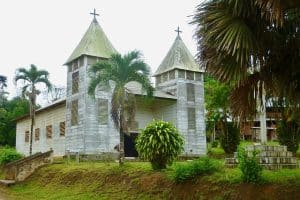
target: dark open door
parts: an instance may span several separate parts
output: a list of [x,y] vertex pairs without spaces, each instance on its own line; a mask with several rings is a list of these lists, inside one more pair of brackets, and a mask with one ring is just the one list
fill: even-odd
[[125,157],[138,157],[138,153],[135,148],[135,140],[138,134],[136,133],[130,133],[130,135],[124,134],[125,135],[124,142]]

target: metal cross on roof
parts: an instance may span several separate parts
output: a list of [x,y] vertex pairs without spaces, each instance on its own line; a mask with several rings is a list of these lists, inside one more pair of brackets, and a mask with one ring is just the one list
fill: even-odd
[[96,9],[94,7],[94,11],[89,14],[94,15],[94,19],[95,19],[97,18],[95,17],[100,15],[96,13]]
[[179,27],[178,25],[178,28],[174,31],[177,32],[177,33],[179,37],[180,33],[182,33],[182,32]]

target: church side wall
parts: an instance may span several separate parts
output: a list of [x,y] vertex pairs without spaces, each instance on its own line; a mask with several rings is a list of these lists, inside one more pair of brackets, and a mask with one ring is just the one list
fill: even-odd
[[[65,114],[65,104],[59,106],[36,114],[36,120],[35,125],[33,129],[33,138],[32,149],[33,153],[40,152],[44,152],[49,151],[51,147],[54,152],[54,156],[61,156],[65,154],[65,136],[60,136],[60,122],[65,122],[66,119]],[[17,122],[16,133],[16,147],[17,151],[25,155],[29,155],[29,146],[30,142],[25,142],[25,132],[30,130],[31,120],[28,116],[26,119],[21,120]],[[52,138],[47,138],[46,133],[46,126],[50,126],[48,125],[52,125]],[[39,128],[39,140],[35,140],[35,129]]]
[[172,123],[176,128],[177,124],[176,111],[177,107],[176,100],[157,100],[156,102],[155,100],[155,104],[154,117],[155,119],[160,120],[166,121]]

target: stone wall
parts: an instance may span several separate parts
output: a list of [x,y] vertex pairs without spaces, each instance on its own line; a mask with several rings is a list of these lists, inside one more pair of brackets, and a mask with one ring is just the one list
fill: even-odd
[[[257,160],[260,164],[262,166],[267,169],[276,170],[274,169],[291,168],[295,168],[299,167],[298,164],[297,158],[293,156],[292,152],[287,151],[287,147],[285,146],[278,146],[256,145],[250,145],[245,147],[245,150],[247,154],[247,156],[251,157],[253,151],[257,151],[258,153],[256,156]],[[239,164],[237,153],[235,152],[233,158],[225,158],[225,165],[228,167],[235,167]]]
[[29,176],[38,168],[42,166],[53,162],[53,152],[51,149],[50,151],[43,153],[37,153],[31,156],[9,163],[4,166],[5,179],[9,180],[22,181],[26,179]]

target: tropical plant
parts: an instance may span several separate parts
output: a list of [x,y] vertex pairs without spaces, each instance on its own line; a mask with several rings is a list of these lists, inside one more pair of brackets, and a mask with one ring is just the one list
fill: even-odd
[[6,94],[8,94],[5,90],[5,89],[7,86],[7,77],[2,75],[0,75],[0,106],[4,103],[7,97],[6,98]]
[[171,165],[174,160],[179,156],[183,149],[183,145],[184,141],[182,137],[177,130],[171,123],[163,121],[154,121],[147,125],[147,126],[139,135],[136,141],[136,147],[140,157],[143,159],[146,159],[150,161],[153,169],[164,169],[167,165]]
[[[110,59],[101,61],[95,64],[91,67],[89,71],[91,80],[89,85],[88,92],[91,96],[95,97],[95,91],[98,85],[108,87],[110,81],[114,81],[114,87],[112,92],[111,107],[111,116],[115,126],[119,131],[120,138],[119,151],[120,151],[119,162],[120,166],[124,164],[124,134],[127,130],[127,123],[130,123],[133,119],[135,111],[135,105],[134,96],[128,92],[125,86],[128,83],[134,81],[140,83],[143,91],[146,91],[148,97],[151,97],[153,94],[153,89],[149,78],[150,70],[147,64],[142,60],[140,51],[133,51],[123,56],[119,54],[113,54]],[[126,120],[126,115],[128,117]]]
[[5,89],[3,88],[7,87],[7,77],[2,75],[0,75],[0,89]]
[[4,146],[7,145],[12,147],[15,146],[16,138],[16,123],[15,119],[21,116],[25,115],[29,113],[29,104],[28,100],[19,97],[15,97],[15,98],[6,101],[1,105],[0,110],[0,146]]
[[174,166],[174,170],[171,176],[176,182],[181,182],[196,178],[197,176],[202,175],[208,175],[213,173],[221,169],[220,163],[216,162],[208,157],[203,157],[205,158],[200,158],[196,160],[191,161],[191,162],[176,164]]
[[242,172],[242,179],[244,182],[253,183],[259,183],[262,179],[262,165],[261,167],[258,161],[257,154],[260,152],[255,151],[249,152],[247,153],[243,147],[239,147],[238,152],[239,167]]
[[221,124],[223,132],[222,132],[220,140],[221,147],[223,148],[226,154],[231,154],[237,151],[237,148],[240,142],[240,132],[235,123],[231,122],[222,122]]
[[13,148],[9,147],[0,147],[0,166],[8,163],[22,158],[23,156],[19,153]]
[[299,147],[300,137],[300,126],[298,122],[299,122],[299,115],[297,115],[297,113],[291,111],[285,113],[282,118],[278,123],[278,125],[276,131],[276,132],[278,136],[279,143],[282,145],[286,145],[288,150],[294,153],[296,153]]
[[241,118],[256,114],[257,103],[262,103],[262,97],[265,89],[267,96],[279,97],[283,97],[288,101],[299,104],[300,96],[300,69],[299,65],[300,55],[300,34],[299,30],[300,24],[300,2],[297,0],[288,0],[284,1],[278,0],[209,0],[199,5],[191,23],[197,25],[195,34],[199,49],[198,58],[210,74],[222,81],[233,83],[234,87],[231,93],[231,108],[235,117]]
[[25,68],[19,68],[14,79],[16,83],[20,80],[21,80],[25,81],[22,87],[22,94],[23,96],[28,98],[29,99],[30,107],[31,127],[30,132],[30,144],[29,155],[32,155],[32,145],[33,127],[35,123],[35,116],[36,102],[36,98],[40,93],[40,92],[37,88],[38,83],[39,84],[44,84],[50,91],[51,87],[51,84],[48,78],[49,74],[47,71],[43,70],[38,70],[36,66],[32,64],[31,63],[29,71]]
[[221,126],[224,121],[225,124],[227,120],[231,115],[229,99],[230,91],[230,86],[224,84],[219,81],[208,75],[205,75],[204,78],[205,99],[206,117],[206,125],[207,133],[211,136],[211,140],[209,141],[213,142],[215,138],[218,133],[221,134],[220,132],[224,132],[226,130],[222,130],[223,126]]

